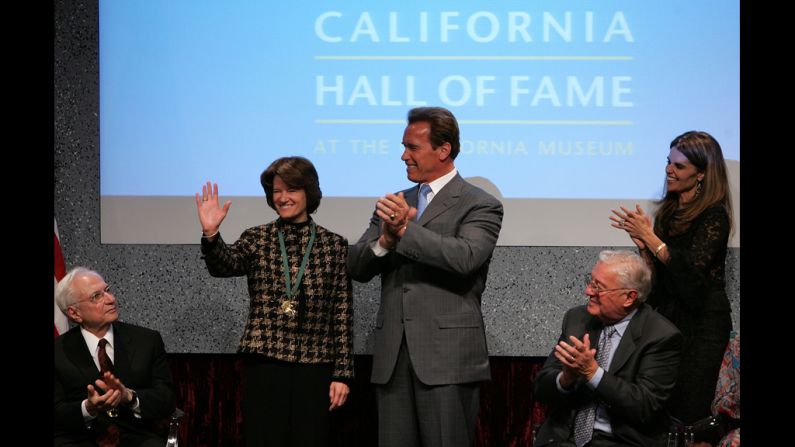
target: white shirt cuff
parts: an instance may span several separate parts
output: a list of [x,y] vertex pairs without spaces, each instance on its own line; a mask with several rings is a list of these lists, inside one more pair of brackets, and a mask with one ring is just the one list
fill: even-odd
[[605,371],[602,367],[598,367],[593,377],[586,383],[589,388],[593,390],[595,390],[598,386],[603,376]]
[[96,418],[96,416],[91,416],[88,412],[86,407],[87,403],[87,399],[84,399],[81,404],[81,412],[83,416],[84,422],[88,423],[92,421],[92,420]]
[[385,248],[380,245],[379,240],[380,239],[376,239],[376,240],[370,243],[370,247],[374,254],[378,257],[382,257],[389,253],[390,251],[391,250]]

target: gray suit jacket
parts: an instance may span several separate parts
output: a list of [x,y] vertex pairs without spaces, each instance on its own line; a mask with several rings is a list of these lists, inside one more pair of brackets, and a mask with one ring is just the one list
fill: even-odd
[[[481,296],[485,286],[489,264],[501,227],[503,208],[497,199],[457,175],[436,194],[418,222],[410,222],[403,237],[392,251],[383,257],[376,257],[369,245],[381,235],[381,219],[374,213],[369,228],[349,252],[348,265],[350,276],[357,281],[365,282],[381,274],[381,300],[376,322],[373,367],[371,381],[377,384],[387,384],[395,366],[404,330],[412,365],[420,381],[429,385],[465,383],[490,379],[489,361],[481,309]],[[409,205],[416,206],[418,190],[417,186],[403,191]]]
[[[578,386],[572,394],[563,394],[557,390],[556,377],[563,367],[552,352],[535,380],[535,392],[539,400],[550,405],[550,412],[536,438],[535,446],[552,445],[570,437],[577,409],[585,403],[597,398],[605,405],[613,433],[623,445],[650,447],[664,444],[664,437],[669,425],[669,419],[665,404],[675,384],[680,360],[683,337],[679,330],[669,321],[643,303],[631,320],[617,348],[609,367],[595,391],[583,384]],[[592,341],[592,346],[596,346],[603,326],[599,320],[587,313],[585,305],[569,309],[564,317],[561,340],[569,341],[568,336],[572,335],[580,339],[588,332]]]

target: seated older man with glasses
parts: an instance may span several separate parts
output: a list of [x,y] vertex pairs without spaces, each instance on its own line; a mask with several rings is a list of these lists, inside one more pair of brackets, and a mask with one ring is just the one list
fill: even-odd
[[669,422],[665,404],[674,386],[677,375],[683,338],[674,325],[644,303],[651,286],[651,272],[641,257],[630,251],[602,251],[585,288],[588,304],[571,308],[564,316],[560,338],[536,379],[535,392],[540,400],[550,405],[551,412],[540,429],[534,446],[650,446],[665,445]]
[[54,340],[55,446],[64,445],[77,446],[108,445],[163,446],[166,439],[150,430],[151,423],[168,416],[175,410],[175,397],[173,383],[162,338],[158,332],[118,321],[118,308],[116,299],[109,286],[97,272],[79,266],[68,272],[58,284],[55,292],[57,305],[76,326]]

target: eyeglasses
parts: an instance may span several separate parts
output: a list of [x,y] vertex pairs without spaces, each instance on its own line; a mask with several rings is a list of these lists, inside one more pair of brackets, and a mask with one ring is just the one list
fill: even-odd
[[74,304],[78,304],[88,302],[91,304],[97,304],[101,300],[107,295],[111,295],[110,289],[111,289],[110,285],[106,285],[104,289],[93,293],[88,299],[79,301]]
[[622,290],[636,290],[631,288],[619,288],[605,289],[600,286],[595,280],[591,279],[586,284],[586,289],[590,287],[594,291],[597,296],[599,296],[604,293]]

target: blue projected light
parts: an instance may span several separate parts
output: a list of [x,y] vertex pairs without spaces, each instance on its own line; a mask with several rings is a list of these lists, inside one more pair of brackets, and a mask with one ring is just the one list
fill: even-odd
[[262,196],[258,175],[274,158],[301,154],[316,163],[325,197],[374,197],[409,186],[400,157],[406,112],[419,105],[446,106],[458,117],[463,147],[455,163],[462,175],[488,178],[506,198],[590,199],[659,198],[669,142],[686,130],[708,130],[721,144],[727,159],[739,161],[739,2],[676,0],[664,2],[610,1],[491,1],[377,2],[343,1],[240,2],[152,0],[144,2],[100,1],[100,96],[101,192],[103,196],[192,196],[208,178],[220,183],[224,196]]

